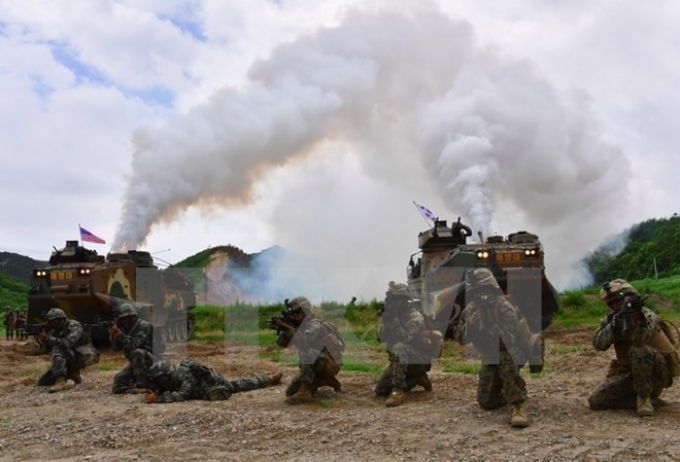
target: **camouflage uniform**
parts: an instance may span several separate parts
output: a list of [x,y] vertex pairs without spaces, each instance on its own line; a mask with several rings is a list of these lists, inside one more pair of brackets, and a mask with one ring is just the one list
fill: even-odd
[[277,344],[282,347],[294,346],[298,348],[299,356],[299,372],[286,389],[287,403],[294,404],[309,401],[320,386],[330,386],[337,392],[341,391],[341,386],[336,377],[342,365],[342,356],[345,344],[334,324],[316,317],[311,312],[311,303],[304,297],[297,297],[288,302],[288,310],[293,311],[303,310],[305,314],[302,322],[292,330],[282,330],[277,339]]
[[212,401],[228,399],[233,394],[267,387],[274,384],[277,380],[272,380],[272,376],[262,376],[246,379],[231,381],[199,362],[191,359],[185,359],[177,366],[173,366],[168,370],[169,374],[157,374],[156,369],[167,367],[169,362],[162,360],[153,364],[150,369],[150,381],[157,393],[155,403],[162,403],[179,402],[189,400],[207,400]]
[[[99,354],[91,343],[89,334],[78,321],[67,319],[61,310],[52,308],[47,315],[49,321],[52,312],[59,312],[64,322],[60,328],[50,328],[43,340],[45,344],[51,351],[51,367],[38,379],[37,386],[48,386],[60,382],[64,383],[66,379],[73,379],[75,383],[80,383],[80,370],[99,361]],[[63,387],[54,390],[59,392]]]
[[378,333],[380,340],[385,342],[389,355],[390,363],[376,385],[375,392],[376,396],[386,396],[393,394],[386,402],[386,406],[396,406],[402,404],[404,399],[403,393],[412,389],[417,385],[423,386],[427,391],[431,391],[432,387],[427,374],[431,367],[431,345],[426,342],[425,337],[426,332],[425,317],[411,304],[412,298],[405,284],[397,284],[391,282],[387,292],[383,311],[380,318]]
[[[642,415],[650,415],[654,413],[653,404],[661,403],[658,398],[664,389],[673,384],[664,355],[649,346],[649,342],[658,330],[659,318],[650,310],[642,305],[638,310],[620,311],[620,301],[627,295],[636,295],[637,291],[624,280],[617,279],[609,283],[609,287],[616,289],[601,296],[609,306],[608,315],[594,334],[593,341],[594,348],[599,351],[607,351],[613,344],[617,358],[612,360],[604,382],[588,397],[589,407],[594,410],[634,408]],[[623,316],[627,316],[628,327],[624,328]]]
[[16,314],[15,329],[17,338],[20,340],[26,340],[27,336],[25,330],[26,322],[27,318],[27,314],[26,310],[19,310]]
[[[112,392],[117,394],[132,390],[138,385],[142,386],[146,385],[148,368],[159,359],[163,351],[162,344],[157,345],[154,349],[154,338],[153,325],[143,319],[138,319],[133,307],[124,303],[133,311],[126,316],[119,316],[118,321],[121,332],[117,335],[111,335],[111,347],[113,351],[122,351],[129,362],[114,378]],[[121,321],[126,317],[132,317],[130,328],[125,327]],[[160,341],[161,336],[157,335]]]
[[14,311],[10,306],[6,306],[3,320],[4,322],[6,337],[7,340],[13,339],[14,335],[16,318],[16,315]]
[[[530,331],[518,307],[509,301],[503,294],[491,272],[486,269],[478,269],[466,278],[466,295],[473,297],[461,314],[460,320],[454,327],[454,339],[462,344],[472,343],[481,355],[482,365],[478,376],[477,401],[482,408],[490,410],[509,404],[511,413],[510,423],[514,426],[523,427],[529,424],[522,407],[527,397],[525,380],[520,375],[520,368],[531,358],[536,355],[542,355],[542,337]],[[487,285],[489,290],[485,294],[483,286]]]

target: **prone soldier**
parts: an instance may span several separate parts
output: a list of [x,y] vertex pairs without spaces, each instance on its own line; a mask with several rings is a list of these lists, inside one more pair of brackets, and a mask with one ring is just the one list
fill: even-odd
[[144,398],[147,403],[162,403],[179,402],[189,400],[206,400],[210,401],[225,400],[235,393],[244,392],[279,384],[282,376],[280,372],[274,373],[267,376],[258,376],[253,378],[230,381],[218,373],[199,362],[191,359],[184,359],[177,366],[166,360],[160,360],[152,364],[148,371],[150,386]]

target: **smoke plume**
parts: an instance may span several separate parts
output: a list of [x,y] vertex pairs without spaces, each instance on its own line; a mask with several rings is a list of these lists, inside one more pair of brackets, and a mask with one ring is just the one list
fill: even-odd
[[[277,47],[267,59],[252,64],[247,88],[222,88],[207,102],[157,128],[144,127],[136,130],[131,178],[124,194],[122,215],[113,248],[135,248],[143,244],[154,225],[174,220],[190,206],[240,207],[254,201],[253,188],[280,169],[329,154],[329,146],[349,146],[365,176],[395,194],[396,199],[432,204],[424,195],[435,195],[454,217],[460,215],[476,230],[488,234],[506,227],[506,232],[531,228],[541,236],[549,256],[556,271],[568,271],[568,265],[612,231],[611,220],[626,203],[620,199],[629,175],[629,164],[616,147],[605,142],[583,94],[560,92],[537,72],[529,61],[514,60],[477,44],[471,24],[452,19],[432,8],[419,8],[414,11],[349,12],[340,25]],[[398,252],[404,262],[416,237],[411,235]],[[338,181],[332,196],[357,193]],[[375,198],[363,191],[362,200],[370,204]],[[315,196],[307,194],[304,199],[312,209]],[[347,208],[335,214],[351,213]]]

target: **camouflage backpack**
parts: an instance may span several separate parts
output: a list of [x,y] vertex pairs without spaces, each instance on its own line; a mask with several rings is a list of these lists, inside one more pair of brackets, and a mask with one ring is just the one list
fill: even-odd
[[319,319],[324,327],[326,334],[324,341],[324,344],[338,364],[342,364],[342,357],[345,347],[345,343],[337,327],[333,324],[327,321]]

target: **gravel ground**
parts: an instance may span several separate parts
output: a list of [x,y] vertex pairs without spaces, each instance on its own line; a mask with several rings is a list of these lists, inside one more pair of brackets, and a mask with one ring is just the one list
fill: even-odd
[[[543,375],[526,377],[529,396],[526,406],[532,425],[524,429],[512,429],[507,423],[507,410],[483,411],[475,403],[476,375],[447,371],[453,360],[435,362],[431,373],[434,392],[414,391],[405,406],[385,408],[382,400],[372,396],[376,373],[342,370],[339,377],[344,389],[340,394],[323,388],[314,404],[292,407],[283,402],[285,385],[296,372],[295,364],[274,362],[258,355],[266,349],[234,343],[192,343],[169,350],[169,357],[175,361],[187,356],[204,362],[231,379],[283,370],[283,385],[236,395],[224,402],[191,401],[183,403],[146,405],[141,395],[111,396],[110,387],[114,375],[125,362],[119,354],[104,350],[99,364],[84,371],[82,384],[65,392],[50,394],[34,385],[39,374],[48,367],[48,356],[30,354],[31,344],[0,340],[0,460],[13,461],[200,461],[286,461],[444,461],[673,461],[680,460],[680,397],[677,386],[666,390],[663,397],[670,403],[651,418],[640,418],[632,411],[591,412],[586,406],[586,396],[602,379],[612,353],[595,352],[590,345],[591,326],[566,329],[550,329],[546,332],[547,356]],[[362,358],[362,364],[387,364],[379,347],[364,347],[350,356]],[[475,364],[475,359],[459,346],[446,343],[460,361]]]

